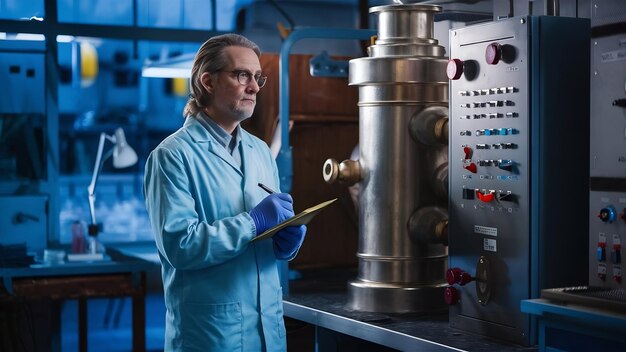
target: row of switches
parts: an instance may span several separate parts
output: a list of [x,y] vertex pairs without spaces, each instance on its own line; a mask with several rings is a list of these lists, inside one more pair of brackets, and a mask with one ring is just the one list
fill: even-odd
[[[619,264],[621,261],[621,245],[619,244],[614,244],[611,253],[611,262],[615,264]],[[601,241],[598,245],[596,252],[597,260],[603,263],[606,259],[606,243],[602,242]]]
[[513,87],[514,86],[510,86],[508,87],[504,87],[485,89],[460,91],[458,92],[460,96],[476,96],[481,95],[500,94],[517,92],[517,88]]
[[492,144],[476,144],[476,149],[491,149],[489,148],[498,149],[515,149],[517,148],[517,144],[513,143],[496,143]]
[[517,117],[519,116],[517,112],[507,112],[505,113],[488,113],[472,114],[464,115],[460,116],[460,119],[478,119],[491,118],[489,119],[497,118],[501,118],[505,116],[508,118],[513,117]]
[[459,105],[462,108],[474,108],[489,107],[493,107],[514,106],[515,105],[513,101],[509,100],[495,100],[493,101],[484,101],[468,103],[463,103]]
[[463,199],[472,200],[476,198],[483,202],[489,203],[495,199],[499,201],[512,202],[516,202],[517,198],[512,192],[508,191],[504,191],[498,190],[497,192],[494,190],[484,190],[464,188],[463,187],[462,194]]
[[514,128],[495,128],[491,129],[480,129],[476,130],[476,135],[479,136],[483,135],[487,136],[504,135],[513,135],[518,134],[518,130]]

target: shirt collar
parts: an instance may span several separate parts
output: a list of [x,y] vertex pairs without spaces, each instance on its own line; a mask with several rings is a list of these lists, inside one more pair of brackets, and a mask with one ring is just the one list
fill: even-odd
[[231,152],[241,141],[241,127],[238,125],[235,130],[235,139],[233,144],[231,146],[233,136],[227,132],[220,126],[202,111],[201,111],[193,117],[199,121],[202,125],[216,141],[225,148]]

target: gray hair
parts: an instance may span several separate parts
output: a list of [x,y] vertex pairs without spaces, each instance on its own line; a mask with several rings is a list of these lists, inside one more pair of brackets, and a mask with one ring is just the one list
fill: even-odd
[[228,59],[224,53],[224,49],[230,46],[237,46],[252,49],[260,59],[261,53],[260,48],[252,41],[241,35],[232,33],[211,37],[200,47],[195,57],[191,72],[190,85],[190,95],[183,111],[184,116],[192,116],[210,105],[212,100],[212,95],[205,90],[200,80],[201,76],[204,72],[213,73],[218,72],[226,68],[229,63]]

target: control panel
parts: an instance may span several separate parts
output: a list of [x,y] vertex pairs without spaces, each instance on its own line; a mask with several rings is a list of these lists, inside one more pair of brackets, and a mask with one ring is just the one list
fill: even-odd
[[624,279],[622,271],[623,261],[622,241],[626,238],[626,192],[612,192],[590,191],[590,208],[591,208],[589,245],[590,253],[589,282],[590,286],[602,287],[625,288]]
[[623,258],[626,253],[622,243],[626,240],[626,33],[622,30],[626,24],[626,10],[621,0],[601,1],[592,14],[591,23],[592,28],[591,49],[590,172],[589,241],[589,286],[626,289]]
[[535,329],[530,317],[520,312],[520,300],[538,297],[540,289],[584,284],[587,276],[586,257],[588,182],[588,111],[589,20],[554,17],[517,17],[450,31],[450,60],[446,69],[450,80],[449,207],[449,254],[448,285],[444,298],[450,306],[450,324],[454,327],[521,344],[535,344]]

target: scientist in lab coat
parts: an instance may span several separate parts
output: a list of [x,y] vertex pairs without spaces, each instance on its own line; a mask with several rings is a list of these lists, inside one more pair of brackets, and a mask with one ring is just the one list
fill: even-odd
[[261,71],[259,46],[244,37],[236,34],[226,34],[211,38],[202,45],[196,55],[191,72],[189,100],[184,110],[185,121],[183,126],[159,144],[148,157],[145,169],[144,195],[161,262],[166,310],[165,351],[286,351],[286,343],[281,286],[278,277],[277,260],[289,260],[295,257],[305,237],[306,226],[287,227],[271,238],[249,243],[253,238],[294,214],[291,195],[284,193],[268,193],[257,185],[262,183],[277,191],[280,187],[277,167],[267,145],[241,128],[239,123],[252,115],[256,101],[256,97],[266,80]]

